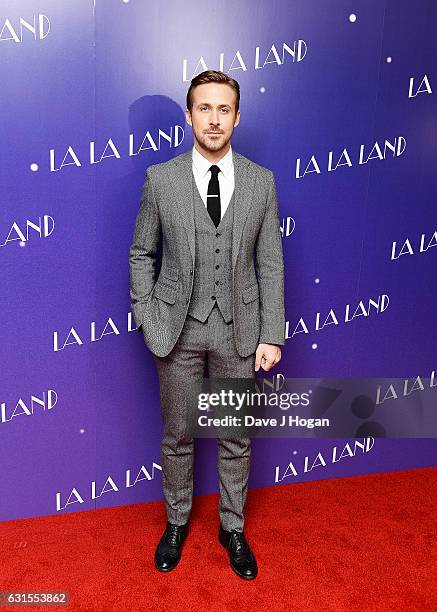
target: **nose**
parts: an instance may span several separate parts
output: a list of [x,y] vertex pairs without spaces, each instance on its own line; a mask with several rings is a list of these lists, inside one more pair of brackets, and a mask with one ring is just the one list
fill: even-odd
[[213,109],[211,113],[210,120],[210,124],[214,126],[219,126],[220,122],[218,110],[217,109]]

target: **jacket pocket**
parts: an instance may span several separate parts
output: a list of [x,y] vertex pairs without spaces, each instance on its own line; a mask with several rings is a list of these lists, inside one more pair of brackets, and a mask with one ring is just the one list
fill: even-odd
[[242,298],[244,303],[246,304],[259,298],[259,290],[257,282],[256,284],[252,285],[244,290],[243,289]]
[[154,295],[155,297],[164,301],[170,304],[174,304],[176,300],[176,290],[169,286],[161,284],[159,281],[155,284],[154,291]]

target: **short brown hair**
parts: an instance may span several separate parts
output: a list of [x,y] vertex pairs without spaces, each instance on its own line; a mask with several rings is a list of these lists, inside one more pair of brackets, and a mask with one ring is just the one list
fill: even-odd
[[240,93],[240,87],[237,81],[221,71],[210,70],[206,70],[193,78],[187,93],[186,104],[187,102],[187,108],[191,113],[192,107],[192,92],[195,87],[202,84],[213,82],[228,84],[233,88],[236,94],[236,99],[235,112],[239,111]]

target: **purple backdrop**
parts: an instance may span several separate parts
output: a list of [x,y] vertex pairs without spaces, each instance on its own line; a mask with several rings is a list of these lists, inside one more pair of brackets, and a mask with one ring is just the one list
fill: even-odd
[[[277,182],[286,266],[286,311],[288,338],[277,371],[288,377],[362,376],[401,377],[430,376],[435,366],[436,243],[435,186],[437,109],[435,103],[437,5],[431,0],[414,3],[404,0],[302,0],[265,2],[236,0],[206,1],[75,0],[3,1],[0,14],[1,128],[0,138],[2,201],[0,223],[1,290],[0,451],[1,468],[0,521],[161,499],[159,387],[154,363],[130,315],[128,254],[146,168],[189,149],[194,141],[183,114],[189,79],[206,68],[222,69],[237,79],[241,87],[241,122],[234,132],[232,148],[274,171]],[[251,486],[266,486],[297,481],[436,465],[437,440],[366,440],[356,440],[254,440]],[[216,440],[196,441],[195,494],[217,491]],[[345,308],[354,312],[362,300],[364,313],[346,321]]]

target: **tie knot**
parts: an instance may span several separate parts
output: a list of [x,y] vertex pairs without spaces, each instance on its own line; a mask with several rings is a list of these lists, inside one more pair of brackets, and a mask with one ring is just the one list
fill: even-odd
[[213,165],[209,168],[212,174],[212,176],[217,176],[220,170],[220,169],[217,165]]

